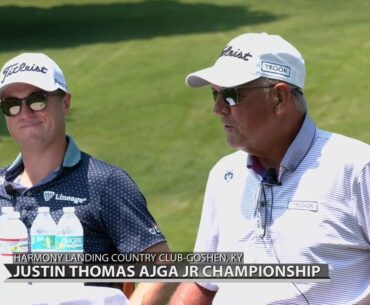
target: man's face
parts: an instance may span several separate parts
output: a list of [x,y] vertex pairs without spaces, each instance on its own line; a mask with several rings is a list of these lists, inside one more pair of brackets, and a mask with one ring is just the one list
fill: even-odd
[[[23,101],[20,113],[14,116],[5,116],[8,129],[10,134],[21,147],[25,148],[27,147],[32,148],[33,145],[49,145],[65,136],[65,118],[69,110],[70,96],[68,93],[65,97],[53,95],[47,97],[47,107],[41,111],[32,111]],[[1,97],[2,101],[11,98],[24,99],[35,93],[42,92],[44,91],[30,84],[17,83],[11,85],[6,88]]]
[[[251,82],[238,89],[239,102],[236,106],[231,106],[225,101],[220,93],[215,101],[214,109],[214,113],[220,116],[226,135],[228,144],[232,147],[242,150],[254,155],[263,155],[266,153],[265,148],[269,145],[266,145],[273,135],[276,128],[276,122],[274,118],[273,96],[271,92],[274,88],[261,88],[261,85],[256,82]],[[211,87],[218,92],[222,91],[222,88],[215,86]]]

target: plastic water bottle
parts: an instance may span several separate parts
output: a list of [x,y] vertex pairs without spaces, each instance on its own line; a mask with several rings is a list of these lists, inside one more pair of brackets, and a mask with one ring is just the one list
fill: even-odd
[[1,220],[0,243],[0,286],[8,276],[8,272],[3,264],[6,263],[13,263],[13,257],[14,253],[28,253],[28,234],[27,229],[23,222],[20,219],[20,213],[13,211],[5,215],[9,217],[5,217]]
[[28,234],[27,229],[23,222],[20,219],[20,213],[13,211],[7,214],[7,218],[2,218],[1,223],[2,227],[0,233],[1,255],[3,257],[8,257],[12,258],[14,253],[28,253]]
[[9,218],[5,215],[10,213],[13,212],[14,212],[14,208],[11,206],[3,206],[2,208],[1,206],[1,211],[0,222],[1,220],[2,219],[7,218]]
[[[0,233],[3,227],[6,228],[7,226],[6,222],[5,221],[8,219],[8,214],[14,211],[14,208],[10,206],[4,206],[6,207],[1,207],[0,225]],[[2,243],[0,243],[0,255],[2,252]],[[4,225],[3,222],[4,222],[6,223]]]
[[57,226],[56,243],[56,251],[61,252],[83,252],[83,228],[78,218],[75,214],[75,207],[63,207],[63,215],[60,219]]
[[3,206],[5,207],[1,207],[0,225],[0,232],[2,228],[3,227],[2,222],[3,221],[7,219],[8,219],[8,214],[12,212],[14,212],[14,208],[11,206]]
[[[83,252],[83,228],[78,218],[75,214],[75,207],[63,207],[63,214],[59,221],[57,225],[56,242],[56,252],[64,252],[68,257],[68,253]],[[83,286],[83,282],[69,282],[67,283],[59,283],[59,285],[62,284],[64,289],[75,289],[81,286]]]
[[50,210],[49,207],[38,207],[38,214],[33,223],[31,229],[31,252],[53,252],[55,249],[55,243],[56,225],[53,219],[50,214]]

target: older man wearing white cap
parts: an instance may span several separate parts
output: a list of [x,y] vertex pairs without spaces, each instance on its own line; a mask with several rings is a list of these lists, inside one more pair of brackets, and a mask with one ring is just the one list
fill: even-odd
[[21,213],[21,219],[29,230],[36,216],[38,206],[49,206],[53,219],[57,222],[62,215],[62,209],[66,206],[73,206],[84,230],[83,245],[79,245],[79,250],[92,254],[134,253],[148,251],[169,251],[165,240],[149,211],[144,197],[128,174],[119,168],[96,159],[79,150],[72,138],[65,133],[65,123],[71,102],[71,95],[67,88],[66,80],[59,66],[50,57],[40,53],[24,53],[9,60],[3,67],[0,73],[0,107],[5,117],[9,133],[18,145],[21,152],[11,165],[0,170],[0,206],[12,206]]
[[187,283],[181,284],[174,296],[171,304],[308,304],[313,305],[370,304],[370,200],[369,196],[370,156],[369,144],[318,129],[308,115],[303,91],[306,72],[303,57],[296,48],[279,36],[253,33],[241,35],[230,41],[221,52],[214,66],[190,74],[185,80],[190,87],[210,85],[214,100],[214,113],[219,116],[229,145],[238,150],[221,159],[210,172],[206,190],[202,214],[194,251],[211,252],[235,251],[244,253],[244,264],[329,264],[330,282],[281,282],[239,283],[233,282]]

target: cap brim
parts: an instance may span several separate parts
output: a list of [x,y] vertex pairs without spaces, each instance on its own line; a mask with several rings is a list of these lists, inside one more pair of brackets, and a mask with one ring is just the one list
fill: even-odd
[[67,90],[61,86],[59,86],[54,84],[50,85],[46,84],[42,84],[40,87],[40,83],[36,81],[31,80],[26,82],[25,81],[21,81],[15,80],[13,81],[8,83],[0,88],[0,97],[7,88],[12,85],[15,84],[25,83],[36,87],[41,89],[42,90],[49,92],[56,91],[54,90],[60,89],[66,92],[67,92]]
[[201,70],[195,72],[190,74],[186,78],[186,82],[189,87],[200,87],[205,85],[212,84],[222,87],[233,87],[247,83],[256,79],[260,78],[260,75],[253,74],[246,71],[239,66],[232,65],[231,66],[229,62],[228,66],[222,65],[215,65],[211,67]]

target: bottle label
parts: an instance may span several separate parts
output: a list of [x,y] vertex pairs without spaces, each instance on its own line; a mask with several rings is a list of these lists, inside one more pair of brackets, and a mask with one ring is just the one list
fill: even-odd
[[32,235],[31,238],[31,250],[34,251],[44,251],[49,252],[54,250],[55,246],[55,236],[53,235]]
[[79,252],[83,252],[83,236],[56,236],[55,241],[56,247],[56,251],[64,251]]
[[5,238],[0,238],[0,244],[1,256],[13,256],[13,253],[24,253],[28,252],[28,239],[26,238],[15,238],[11,239]]

